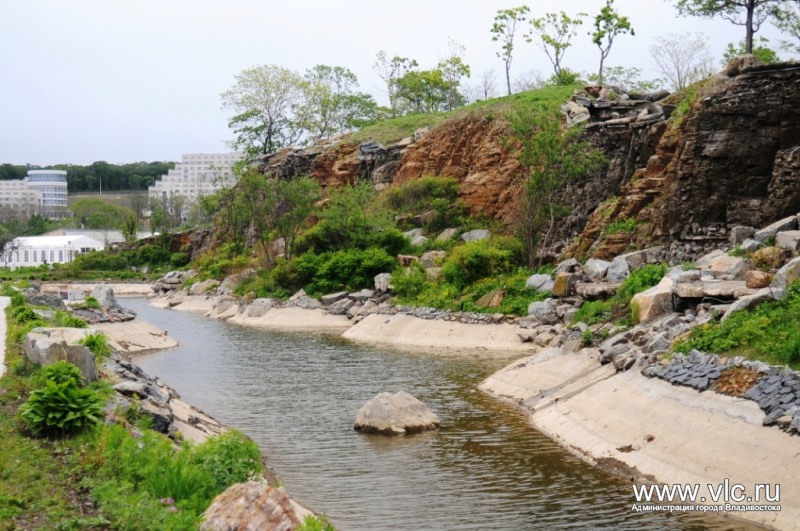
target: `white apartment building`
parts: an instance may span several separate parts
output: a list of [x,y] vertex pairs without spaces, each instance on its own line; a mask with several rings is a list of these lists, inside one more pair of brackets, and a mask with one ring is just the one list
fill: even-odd
[[93,250],[104,250],[104,244],[86,236],[47,236],[19,237],[7,244],[0,258],[2,258],[2,266],[14,269],[18,267],[37,267],[44,264],[63,263],[72,262],[77,254],[89,252]]
[[0,181],[0,205],[4,209],[29,215],[36,213],[40,214],[51,219],[60,219],[68,216],[67,203],[67,172],[62,170],[29,170],[26,177],[21,180],[8,180]]
[[168,199],[175,195],[184,197],[190,200],[197,200],[202,196],[211,194],[223,187],[232,185],[236,179],[232,172],[232,166],[243,159],[244,154],[240,152],[209,154],[205,153],[195,154],[184,154],[180,163],[148,188],[149,199]]

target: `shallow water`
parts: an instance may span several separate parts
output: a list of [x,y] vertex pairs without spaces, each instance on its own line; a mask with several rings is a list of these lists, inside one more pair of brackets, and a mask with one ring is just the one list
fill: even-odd
[[[412,352],[354,344],[331,336],[299,332],[282,332],[241,327],[191,314],[151,308],[144,299],[124,299],[123,304],[137,311],[140,317],[166,330],[182,344],[176,349],[138,356],[133,361],[177,390],[182,397],[228,425],[236,427],[255,440],[290,495],[326,515],[339,530],[708,529],[741,528],[722,520],[701,515],[638,514],[630,511],[634,502],[629,481],[591,468],[530,427],[523,413],[476,390],[479,381],[517,358],[520,354],[440,351]],[[362,435],[351,428],[358,409],[378,392],[404,390],[418,397],[441,417],[440,430],[403,438]]]

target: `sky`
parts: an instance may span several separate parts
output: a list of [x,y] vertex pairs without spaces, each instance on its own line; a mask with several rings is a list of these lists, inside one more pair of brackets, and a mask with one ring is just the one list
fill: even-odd
[[[494,68],[499,91],[504,83],[503,62],[496,56],[500,44],[491,41],[490,30],[496,11],[525,3],[499,0],[407,0],[403,1],[297,0],[1,0],[0,15],[0,163],[47,165],[60,163],[87,164],[100,160],[118,164],[141,161],[178,161],[183,153],[226,152],[232,135],[226,124],[232,112],[221,107],[220,93],[233,86],[235,73],[259,64],[275,64],[300,72],[319,64],[346,67],[357,75],[363,91],[373,94],[380,103],[387,103],[381,82],[371,67],[379,50],[416,59],[422,68],[432,68],[447,54],[449,38],[465,46],[464,60],[474,72],[468,83],[477,84],[481,73]],[[658,77],[648,51],[658,36],[698,32],[706,35],[717,67],[727,44],[744,38],[744,28],[719,19],[680,18],[669,0],[615,0],[616,11],[630,18],[636,36],[622,35],[616,39],[605,65],[643,68],[645,80]],[[565,56],[564,65],[576,71],[596,72],[600,53],[587,34],[591,20],[587,20]],[[553,69],[542,50],[519,39],[511,69],[512,79],[533,70],[547,78]],[[592,18],[605,3],[601,0],[562,0],[540,7],[529,1],[534,17],[550,11],[587,12]],[[776,47],[781,34],[766,23],[761,32]]]

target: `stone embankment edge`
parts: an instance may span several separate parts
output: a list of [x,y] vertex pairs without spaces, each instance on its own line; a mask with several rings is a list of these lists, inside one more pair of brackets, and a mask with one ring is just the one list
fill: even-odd
[[[704,494],[707,485],[721,485],[727,477],[731,484],[743,484],[751,494],[757,484],[781,484],[780,512],[722,513],[728,516],[778,528],[794,529],[800,517],[797,448],[795,440],[779,430],[762,427],[763,413],[754,402],[709,392],[702,394],[690,388],[674,386],[661,380],[648,379],[635,370],[618,373],[609,365],[601,366],[585,352],[566,354],[554,348],[515,362],[487,378],[478,388],[491,396],[513,403],[525,411],[534,427],[586,462],[636,481],[648,481],[666,484],[700,484]],[[631,505],[636,500],[631,492]]]

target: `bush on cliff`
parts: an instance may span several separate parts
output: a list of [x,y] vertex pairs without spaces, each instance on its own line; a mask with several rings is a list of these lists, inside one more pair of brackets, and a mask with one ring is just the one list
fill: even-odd
[[468,209],[464,201],[459,198],[460,183],[455,179],[449,177],[425,176],[400,185],[391,187],[384,194],[384,201],[387,207],[398,216],[413,216],[433,212],[432,218],[423,220],[420,226],[430,233],[440,231],[445,228],[462,226],[468,214]]

